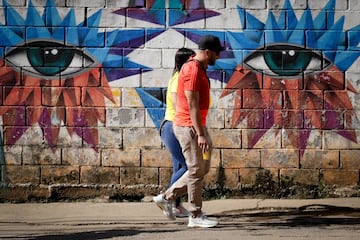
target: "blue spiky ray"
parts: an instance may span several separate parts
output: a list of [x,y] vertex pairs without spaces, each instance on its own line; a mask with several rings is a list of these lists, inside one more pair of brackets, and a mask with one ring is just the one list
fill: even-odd
[[[29,41],[38,39],[43,41],[52,40],[62,42],[66,45],[80,47],[89,53],[101,64],[106,67],[116,67],[120,70],[113,69],[105,69],[105,73],[112,71],[112,77],[108,78],[109,82],[118,78],[140,73],[140,71],[135,71],[132,69],[151,69],[150,67],[144,66],[131,61],[126,55],[145,42],[139,42],[139,38],[144,39],[144,31],[139,34],[129,33],[129,30],[115,30],[106,34],[107,39],[105,44],[105,33],[98,32],[102,11],[100,10],[79,24],[76,24],[75,10],[71,7],[66,16],[62,20],[55,4],[54,0],[47,0],[45,9],[42,15],[38,13],[31,0],[29,2],[28,9],[25,20],[6,0],[2,0],[4,15],[6,18],[6,26],[0,23],[0,37],[0,45],[11,47],[19,46]],[[111,52],[112,46],[120,46],[124,43],[134,42],[128,52]],[[119,71],[124,68],[130,68],[133,70],[123,75],[124,71],[120,74],[114,74],[114,71]],[[162,32],[153,30],[151,37],[149,34],[145,39],[149,40]],[[0,56],[4,56],[8,49],[0,48]],[[27,32],[25,36],[24,26],[27,26]]]

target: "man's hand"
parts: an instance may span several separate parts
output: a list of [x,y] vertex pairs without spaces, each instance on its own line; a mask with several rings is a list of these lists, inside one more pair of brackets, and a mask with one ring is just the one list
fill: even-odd
[[210,148],[207,138],[203,135],[199,136],[198,137],[198,146],[202,149],[202,153],[206,153],[204,152],[209,151]]

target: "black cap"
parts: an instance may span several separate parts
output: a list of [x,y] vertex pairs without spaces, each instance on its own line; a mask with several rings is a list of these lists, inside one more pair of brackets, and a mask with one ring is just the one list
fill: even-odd
[[202,36],[199,41],[198,46],[200,50],[204,50],[206,49],[218,52],[223,51],[224,49],[221,45],[219,38],[215,36],[211,35],[204,35],[206,36]]

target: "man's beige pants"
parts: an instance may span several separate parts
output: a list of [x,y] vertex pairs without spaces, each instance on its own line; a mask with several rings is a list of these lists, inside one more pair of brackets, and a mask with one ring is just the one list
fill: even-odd
[[[174,132],[182,148],[182,151],[185,158],[188,170],[165,192],[165,198],[169,200],[173,200],[184,195],[188,192],[188,198],[189,206],[188,210],[193,213],[200,213],[202,206],[202,195],[203,181],[204,177],[208,172],[210,168],[210,160],[203,160],[201,149],[198,146],[198,137],[194,128],[192,127],[185,127],[173,125]],[[205,127],[204,132],[206,137],[210,141],[210,138]],[[210,142],[210,146],[212,145]]]

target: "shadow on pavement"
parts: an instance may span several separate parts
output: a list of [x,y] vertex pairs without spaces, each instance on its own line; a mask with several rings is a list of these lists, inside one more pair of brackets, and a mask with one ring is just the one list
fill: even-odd
[[[146,230],[127,229],[125,230],[100,230],[94,231],[82,232],[63,234],[55,234],[49,235],[35,236],[26,239],[33,240],[71,240],[84,239],[89,240],[108,239],[117,237],[130,236],[134,236],[141,233],[151,233],[154,231]],[[177,230],[160,230],[160,232],[157,228],[156,232],[159,233],[164,232],[162,233],[169,232],[174,232]]]
[[309,227],[327,225],[360,225],[360,208],[342,207],[333,206],[329,205],[315,204],[313,205],[308,205],[297,208],[277,208],[279,209],[270,208],[266,209],[248,210],[228,211],[213,215],[215,217],[228,221],[234,220],[239,220],[261,226],[286,227]]

